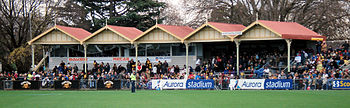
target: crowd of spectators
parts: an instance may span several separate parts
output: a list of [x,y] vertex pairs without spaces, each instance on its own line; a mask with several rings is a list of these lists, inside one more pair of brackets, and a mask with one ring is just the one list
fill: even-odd
[[326,86],[326,84],[330,84],[331,79],[350,79],[349,70],[349,66],[348,68],[350,53],[349,48],[349,44],[345,43],[337,48],[335,48],[327,47],[327,45],[325,41],[321,42],[319,40],[316,44],[316,51],[315,53],[309,52],[302,50],[297,53],[294,60],[294,64],[290,73],[287,74],[277,73],[274,77],[280,78],[282,76],[299,81],[299,84],[305,85],[304,90],[311,86],[311,90],[317,88],[316,85],[323,85],[318,87],[320,88]]
[[[236,65],[236,55],[224,56],[215,56],[208,60],[204,61],[197,59],[195,68],[189,67],[189,75],[186,75],[186,66],[170,65],[165,61],[160,61],[153,63],[148,59],[143,63],[139,61],[138,62],[136,67],[136,62],[132,59],[124,66],[115,64],[111,65],[108,63],[98,63],[94,61],[92,69],[87,71],[87,74],[83,69],[81,72],[76,64],[72,65],[69,63],[62,62],[49,71],[44,71],[24,73],[10,72],[6,72],[0,73],[1,80],[114,80],[119,79],[125,81],[125,85],[130,78],[131,72],[136,72],[137,81],[140,86],[145,85],[152,79],[183,79],[186,77],[189,79],[210,79],[219,80],[221,84],[223,81],[227,81],[230,79],[249,78],[281,79],[294,79],[300,81],[300,84],[309,87],[318,83],[322,85],[327,84],[327,81],[331,79],[350,79],[349,71],[346,67],[350,56],[349,44],[345,43],[338,48],[333,48],[327,47],[327,43],[318,41],[316,45],[316,51],[309,49],[300,49],[294,56],[292,62],[291,72],[287,72],[286,68],[284,67],[287,63],[282,60],[284,56],[279,51],[273,50],[259,51],[255,53],[253,52],[246,52],[240,56],[239,74],[237,74]],[[272,72],[272,67],[278,67],[276,71]]]

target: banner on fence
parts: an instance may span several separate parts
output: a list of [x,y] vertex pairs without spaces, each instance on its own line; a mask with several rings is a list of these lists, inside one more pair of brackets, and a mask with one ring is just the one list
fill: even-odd
[[16,90],[39,90],[40,88],[40,81],[13,81],[13,89]]
[[54,81],[54,88],[57,89],[68,89],[66,90],[79,89],[80,87],[79,80],[68,80],[66,81]]
[[291,79],[266,79],[264,85],[264,89],[293,89],[293,80]]
[[150,81],[152,82],[152,89],[186,89],[186,80],[180,79],[182,80],[177,79],[169,80],[165,79],[162,79],[158,80],[154,80]]
[[234,80],[236,79],[231,79],[230,82],[229,86],[232,90],[233,88],[238,89],[264,89],[264,85],[265,79],[240,79]]
[[188,81],[187,79],[186,85],[186,89],[213,89],[214,87],[214,80],[195,80],[189,79]]
[[[132,57],[87,57],[87,63],[93,63],[94,61],[99,62],[116,63],[126,63],[130,60],[133,59],[135,61],[136,58]],[[165,57],[138,57],[138,60],[141,62],[146,62],[147,58],[148,59],[152,62],[156,62],[160,61],[163,62],[165,61],[170,62],[172,61],[171,57],[163,56]],[[83,57],[70,57],[66,59],[68,60],[67,61],[71,63],[84,63],[85,58]]]
[[333,89],[350,89],[350,80],[333,80],[332,85],[333,83]]
[[117,89],[121,89],[121,81],[119,80],[98,80],[97,83],[97,89],[100,90]]

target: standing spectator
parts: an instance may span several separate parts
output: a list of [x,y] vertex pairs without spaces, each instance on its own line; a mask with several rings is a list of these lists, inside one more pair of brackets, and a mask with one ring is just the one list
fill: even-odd
[[162,69],[163,73],[167,73],[168,71],[168,64],[166,60],[165,60],[163,64],[162,65]]
[[347,42],[343,42],[345,43],[342,45],[342,51],[348,51],[349,47],[349,44]]
[[321,47],[322,43],[323,42],[320,42],[319,40],[317,41],[315,47],[316,45],[317,54],[320,54],[321,52],[322,45]]
[[134,93],[135,93],[135,84],[136,78],[135,74],[137,73],[133,72],[130,77],[131,79],[131,86],[132,84],[131,92]]
[[74,71],[72,72],[77,73],[78,71],[78,67],[75,63],[73,69]]
[[322,49],[321,49],[323,53],[327,52],[327,45],[325,41],[323,41],[322,45]]

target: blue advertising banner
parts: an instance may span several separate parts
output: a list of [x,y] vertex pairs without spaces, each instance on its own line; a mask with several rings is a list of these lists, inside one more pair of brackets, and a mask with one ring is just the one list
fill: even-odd
[[333,89],[350,89],[350,80],[333,80],[332,84],[333,82]]
[[293,80],[291,79],[266,79],[264,85],[264,89],[293,89]]
[[214,89],[214,80],[192,80],[190,79],[186,81],[186,89]]

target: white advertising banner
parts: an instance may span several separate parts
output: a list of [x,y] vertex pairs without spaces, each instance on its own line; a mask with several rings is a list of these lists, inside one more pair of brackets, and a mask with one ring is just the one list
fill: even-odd
[[[135,57],[87,57],[87,63],[93,63],[95,61],[99,63],[101,62],[108,63],[127,63],[129,60],[134,59],[132,60],[136,61]],[[164,62],[166,60],[167,62],[171,62],[171,57],[138,57],[138,60],[141,62],[146,62],[147,58],[152,62],[157,62],[159,61]],[[70,63],[84,63],[84,57],[69,57],[67,61]]]
[[152,89],[186,89],[186,80],[182,79],[162,79],[158,80],[152,80]]
[[232,89],[264,89],[264,85],[265,79],[237,79],[237,80],[235,79],[231,79],[230,82],[229,86],[231,90]]

